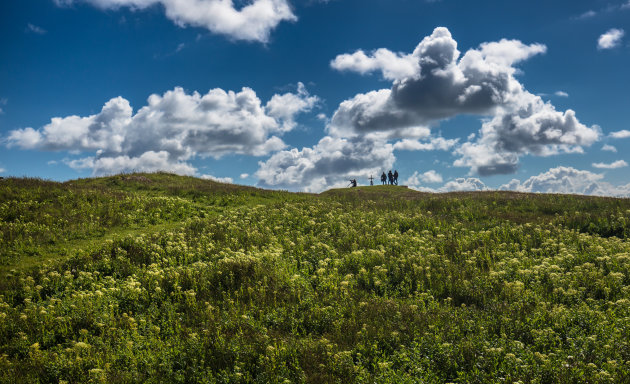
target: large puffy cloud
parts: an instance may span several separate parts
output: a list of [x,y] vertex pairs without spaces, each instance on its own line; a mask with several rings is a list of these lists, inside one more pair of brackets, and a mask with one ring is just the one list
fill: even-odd
[[121,97],[110,99],[103,107],[100,113],[86,117],[74,116],[52,118],[50,123],[38,131],[30,127],[9,132],[8,141],[9,146],[18,146],[24,149],[69,150],[77,151],[104,150],[115,152],[121,152],[124,138],[122,130],[131,123],[132,109],[128,101]]
[[327,128],[331,135],[343,137],[389,132],[390,137],[399,136],[405,140],[404,131],[434,125],[445,119],[462,114],[475,114],[486,118],[476,142],[464,143],[457,151],[460,156],[455,165],[466,166],[482,175],[515,172],[522,154],[547,155],[562,152],[578,152],[600,138],[599,127],[588,127],[578,121],[572,109],[562,112],[526,90],[515,77],[518,71],[515,65],[533,56],[546,52],[546,46],[539,44],[527,45],[515,40],[503,40],[481,44],[478,48],[468,50],[462,57],[456,43],[447,28],[439,27],[422,40],[411,54],[397,54],[381,49],[367,55],[362,51],[339,56],[330,63],[334,69],[351,70],[361,73],[381,71],[385,78],[394,80],[391,88],[378,90],[358,95],[341,103]]
[[391,168],[395,160],[393,153],[393,146],[381,140],[368,138],[352,138],[348,139],[326,136],[319,141],[314,147],[281,151],[272,155],[267,161],[259,163],[259,168],[255,175],[259,180],[259,185],[265,187],[270,186],[310,192],[318,192],[330,187],[342,187],[347,185],[349,179],[356,178],[359,182],[371,175],[378,176],[385,169]]
[[509,111],[501,110],[490,120],[485,122],[482,127],[479,139],[475,142],[466,142],[455,151],[462,156],[453,165],[469,167],[478,174],[483,175],[514,173],[518,167],[519,155],[528,153],[540,156],[547,156],[559,153],[582,152],[582,147],[591,145],[599,139],[601,133],[597,126],[588,127],[580,123],[575,116],[574,111],[570,110],[563,112],[556,111],[551,103],[545,103],[537,96],[527,93],[522,95],[521,106]]
[[167,17],[180,26],[191,26],[205,28],[215,33],[226,35],[234,39],[267,42],[271,31],[282,21],[293,21],[298,20],[292,11],[288,0],[255,0],[247,1],[245,6],[237,8],[232,0],[54,0],[60,6],[76,3],[87,3],[102,9],[118,9],[122,7],[127,7],[135,10],[139,10],[158,5],[162,6]]
[[564,167],[560,166],[532,177],[523,182],[515,179],[509,183],[501,186],[499,189],[504,190],[511,190],[525,192],[577,194],[608,196],[630,196],[630,184],[618,186],[602,181],[603,175],[583,170],[579,170],[571,167]]
[[[513,76],[516,70],[513,65],[532,56],[546,51],[546,47],[538,44],[526,45],[518,41],[510,40],[482,44],[479,49],[471,49],[461,58],[456,42],[445,27],[437,27],[431,35],[424,38],[410,55],[404,56],[400,54],[393,59],[394,65],[402,60],[415,62],[414,72],[402,73],[393,78],[394,82],[391,89],[385,89],[357,95],[353,98],[342,103],[332,118],[331,132],[358,133],[429,124],[438,120],[464,113],[484,114],[490,112],[498,105],[508,103],[517,92],[522,92],[522,87]],[[369,66],[358,65],[341,67],[340,63],[347,61],[348,55],[340,55],[332,62],[333,68],[357,71],[361,73],[368,72]],[[381,57],[371,70],[381,69],[385,75],[389,66]],[[350,56],[355,57],[362,55],[360,51]],[[378,60],[375,56],[366,58],[373,61]]]
[[[98,114],[85,117],[75,116],[53,118],[50,123],[40,129],[27,128],[11,131],[6,139],[8,146],[16,146],[25,149],[34,149],[81,152],[94,152],[95,156],[67,163],[76,168],[91,168],[96,175],[131,170],[169,170],[177,173],[190,174],[196,172],[186,161],[195,156],[218,158],[227,154],[239,154],[261,156],[284,148],[286,144],[277,136],[295,127],[295,116],[312,108],[317,98],[309,95],[300,83],[297,94],[274,95],[265,107],[252,89],[244,88],[239,92],[214,89],[203,95],[196,92],[189,94],[179,87],[160,95],[155,94],[148,97],[148,103],[134,114],[129,102],[120,96],[107,102]],[[274,105],[278,100],[284,100],[284,110]]]

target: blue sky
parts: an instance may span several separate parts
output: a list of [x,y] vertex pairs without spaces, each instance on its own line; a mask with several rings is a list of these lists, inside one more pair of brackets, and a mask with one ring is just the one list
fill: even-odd
[[540,192],[562,192],[627,196],[630,192],[627,154],[630,150],[629,106],[630,1],[483,1],[483,2],[400,0],[251,0],[247,1],[139,0],[33,0],[0,2],[0,176],[30,176],[61,180],[123,172],[165,170],[269,188],[314,191],[345,185],[350,177],[366,185],[368,175],[397,168],[402,182],[420,190],[505,189]]

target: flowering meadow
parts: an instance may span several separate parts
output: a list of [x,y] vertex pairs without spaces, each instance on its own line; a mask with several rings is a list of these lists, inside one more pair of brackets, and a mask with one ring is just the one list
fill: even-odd
[[331,191],[316,195],[261,190],[160,173],[125,175],[60,183],[29,179],[5,179],[0,184],[0,383],[593,383],[630,383],[630,200],[563,195],[535,195],[506,192],[427,194],[392,186],[365,187]]

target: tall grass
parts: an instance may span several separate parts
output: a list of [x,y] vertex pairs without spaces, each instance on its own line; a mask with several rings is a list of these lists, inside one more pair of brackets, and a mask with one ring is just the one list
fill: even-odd
[[[4,382],[189,382],[246,383],[479,382],[566,383],[630,382],[630,247],[628,239],[629,200],[560,195],[532,195],[509,193],[422,194],[396,187],[359,188],[316,195],[297,195],[220,185],[163,174],[142,174],[58,184],[29,180],[11,180],[1,187],[2,196],[10,196],[19,208],[2,208],[2,226],[18,222],[44,228],[63,246],[63,238],[84,237],[94,243],[91,249],[68,248],[66,259],[43,259],[35,268],[22,269],[23,254],[6,254],[0,294],[0,379]],[[43,253],[51,248],[42,237],[33,236],[33,246]],[[2,237],[3,248],[23,246],[25,237],[7,241]],[[133,232],[110,239],[104,235],[131,226]],[[118,221],[94,220],[108,210]]]

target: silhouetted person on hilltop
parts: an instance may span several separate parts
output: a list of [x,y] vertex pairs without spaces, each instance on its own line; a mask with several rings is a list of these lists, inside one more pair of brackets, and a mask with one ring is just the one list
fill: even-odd
[[381,176],[381,179],[382,185],[386,185],[387,183],[387,177],[384,171]]
[[388,175],[389,185],[393,185],[394,179],[393,180],[393,175],[391,170],[389,170]]
[[397,171],[396,169],[393,175],[394,184],[397,185],[398,185],[398,176],[399,176]]
[[350,182],[349,186],[352,187],[357,187],[357,183],[356,179],[351,179]]

